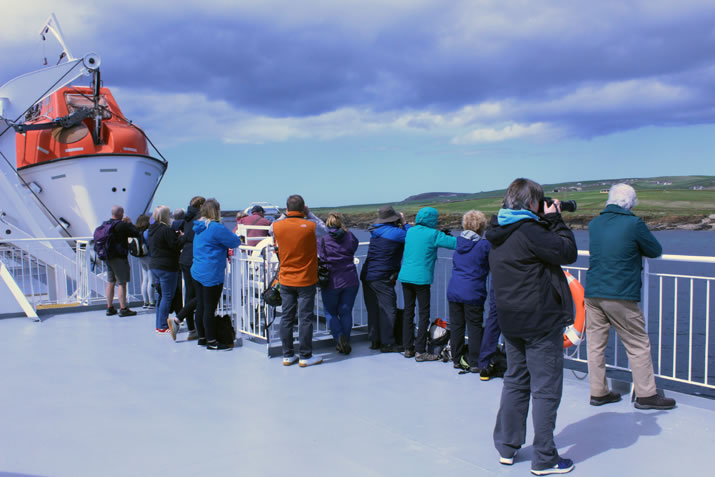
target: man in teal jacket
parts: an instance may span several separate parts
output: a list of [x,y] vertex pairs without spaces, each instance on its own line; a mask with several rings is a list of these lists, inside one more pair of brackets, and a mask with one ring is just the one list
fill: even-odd
[[[398,279],[402,284],[404,302],[403,343],[405,357],[410,358],[414,356],[417,362],[438,360],[437,356],[427,353],[426,347],[427,335],[430,323],[430,287],[433,280],[434,266],[437,256],[437,249],[441,247],[454,250],[456,246],[456,238],[437,229],[438,217],[438,211],[430,207],[426,207],[419,210],[415,222],[415,226],[410,228],[407,232],[401,270]],[[417,340],[414,336],[415,303],[419,301],[419,316]]]
[[610,326],[614,327],[627,352],[637,396],[635,406],[639,409],[673,409],[676,400],[659,396],[656,391],[649,339],[645,326],[645,319],[639,307],[641,285],[642,257],[656,258],[662,254],[662,247],[641,219],[629,210],[637,203],[635,190],[627,184],[616,184],[610,188],[606,209],[589,223],[590,259],[585,291],[588,362],[591,395],[590,404],[596,406],[620,401],[620,395],[609,390],[606,379],[605,360],[605,351],[608,341]]

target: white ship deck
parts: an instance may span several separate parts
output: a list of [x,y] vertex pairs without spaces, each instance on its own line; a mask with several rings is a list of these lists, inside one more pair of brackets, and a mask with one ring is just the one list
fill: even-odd
[[[224,352],[210,352],[191,342],[173,342],[170,337],[153,333],[154,313],[144,312],[133,318],[105,317],[101,310],[44,317],[42,324],[23,318],[0,319],[0,364],[4,390],[0,394],[0,476],[242,475],[247,476],[529,475],[531,433],[514,466],[502,467],[490,440],[503,380],[480,382],[476,375],[458,375],[449,363],[417,363],[398,354],[381,354],[369,350],[365,342],[357,343],[347,359],[328,348],[316,349],[326,362],[313,368],[285,367],[249,345]],[[709,474],[715,422],[715,401],[671,393],[679,400],[676,411],[636,411],[628,400],[599,408],[588,406],[588,385],[566,370],[564,393],[555,435],[560,452],[576,462],[575,476],[620,475],[679,476]]]

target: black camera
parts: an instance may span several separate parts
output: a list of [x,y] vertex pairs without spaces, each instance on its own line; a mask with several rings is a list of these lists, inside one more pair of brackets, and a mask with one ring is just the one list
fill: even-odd
[[[560,201],[560,207],[561,211],[575,212],[577,209],[577,205],[576,201],[572,200],[566,201]],[[554,199],[550,197],[544,197],[544,201],[549,207],[553,205]],[[543,201],[540,205],[540,212],[543,214],[544,210]]]

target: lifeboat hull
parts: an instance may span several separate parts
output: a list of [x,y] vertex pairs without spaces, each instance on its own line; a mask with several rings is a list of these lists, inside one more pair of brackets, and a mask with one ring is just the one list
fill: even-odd
[[95,229],[101,222],[110,218],[112,206],[119,205],[123,207],[126,215],[134,221],[137,216],[149,210],[155,192],[166,169],[166,163],[150,156],[130,154],[101,154],[97,155],[75,156],[40,163],[18,169],[18,173],[59,222],[65,225],[71,237],[91,237]]

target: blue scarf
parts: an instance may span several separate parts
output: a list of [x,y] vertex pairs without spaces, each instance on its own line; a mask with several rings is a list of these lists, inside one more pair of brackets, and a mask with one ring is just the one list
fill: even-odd
[[503,208],[499,210],[497,218],[498,218],[498,224],[501,226],[512,224],[522,220],[529,219],[539,220],[539,217],[531,211],[524,209],[520,209],[516,210],[512,209],[505,209]]

